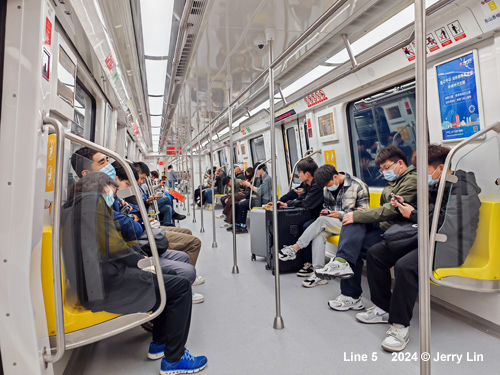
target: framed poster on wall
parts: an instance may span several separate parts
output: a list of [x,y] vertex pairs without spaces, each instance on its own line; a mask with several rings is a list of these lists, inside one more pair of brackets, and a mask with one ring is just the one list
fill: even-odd
[[446,61],[435,66],[436,71],[439,99],[441,128],[443,140],[445,142],[455,141],[470,137],[481,130],[484,119],[483,115],[481,90],[477,51],[475,50]]
[[319,133],[320,139],[323,142],[337,141],[339,138],[338,132],[336,126],[336,117],[334,112],[334,108],[329,108],[316,112],[316,118],[319,129]]

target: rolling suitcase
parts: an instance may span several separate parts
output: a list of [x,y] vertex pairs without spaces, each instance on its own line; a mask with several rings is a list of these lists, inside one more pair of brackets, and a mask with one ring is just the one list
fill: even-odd
[[[278,210],[278,219],[279,249],[286,245],[291,245],[295,244],[302,233],[303,224],[312,218],[309,210],[302,208],[284,208]],[[312,254],[310,245],[299,251],[295,260],[279,262],[280,272],[284,273],[291,272],[296,272],[301,269],[306,262],[312,262]],[[267,260],[266,269],[272,270],[274,275],[273,224],[273,213],[271,209],[266,212],[266,233],[268,233],[267,240]]]
[[267,232],[268,234],[266,223],[266,210],[261,208],[257,208],[252,210],[248,212],[251,228],[250,232],[251,258],[253,261],[256,260],[256,256],[266,257],[266,259],[268,255]]

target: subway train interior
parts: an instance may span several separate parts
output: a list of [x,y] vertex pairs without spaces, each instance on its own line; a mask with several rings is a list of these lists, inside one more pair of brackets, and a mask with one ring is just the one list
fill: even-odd
[[[499,374],[500,288],[500,0],[4,0],[0,2],[0,208],[0,375],[176,374],[201,372],[208,374]],[[394,251],[390,231],[406,244]],[[448,250],[453,260],[437,261]],[[320,197],[312,209],[313,191]]]

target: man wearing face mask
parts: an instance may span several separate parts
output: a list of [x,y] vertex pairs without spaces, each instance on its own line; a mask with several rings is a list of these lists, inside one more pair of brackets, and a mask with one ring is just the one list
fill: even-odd
[[330,280],[337,277],[341,278],[341,295],[328,303],[331,308],[338,311],[357,310],[363,309],[361,279],[364,255],[369,248],[382,240],[382,234],[394,224],[408,222],[400,214],[398,210],[391,205],[391,193],[401,196],[405,202],[411,203],[416,202],[417,194],[417,183],[416,171],[414,167],[409,168],[405,154],[394,145],[389,145],[378,152],[375,163],[379,167],[384,179],[388,181],[381,195],[380,206],[346,213],[342,219],[342,230],[340,234],[337,255],[323,268],[315,271],[316,276],[323,280]]
[[317,169],[314,175],[314,178],[318,187],[323,190],[323,209],[320,213],[320,217],[313,222],[304,232],[298,240],[296,244],[287,246],[280,250],[279,255],[280,260],[285,261],[296,259],[296,252],[306,247],[312,242],[312,267],[307,262],[304,266],[297,274],[298,276],[309,277],[303,281],[302,285],[309,288],[327,284],[327,280],[322,280],[314,275],[314,271],[324,267],[326,238],[340,233],[342,226],[342,220],[345,214],[353,211],[357,209],[367,209],[369,206],[369,191],[367,186],[363,181],[344,172],[338,173],[334,166],[327,164]]
[[[403,249],[390,248],[385,241],[370,247],[367,254],[367,273],[371,296],[374,306],[365,312],[356,315],[357,320],[364,323],[388,323],[392,325],[382,345],[385,350],[393,352],[403,350],[409,341],[409,327],[418,292],[418,251],[417,244]],[[478,196],[481,190],[476,183],[474,173],[461,170],[448,174],[458,177],[454,184],[446,181],[442,173],[446,158],[451,149],[438,145],[428,145],[428,172],[430,221],[432,221],[435,202],[439,184],[446,183],[438,223],[439,232],[447,235],[447,241],[438,245],[435,260],[435,268],[460,266],[465,260],[471,247],[475,241],[481,203]],[[397,195],[391,200],[392,206],[398,209],[401,215],[412,222],[417,224],[417,211],[413,205],[402,201],[401,197]],[[391,267],[394,267],[395,282],[391,293]]]
[[86,147],[82,147],[76,151],[71,157],[71,164],[78,177],[81,178],[86,174],[90,172],[94,172],[98,171],[107,174],[113,181],[116,177],[116,172],[114,168],[108,161],[108,157],[105,155],[95,150]]

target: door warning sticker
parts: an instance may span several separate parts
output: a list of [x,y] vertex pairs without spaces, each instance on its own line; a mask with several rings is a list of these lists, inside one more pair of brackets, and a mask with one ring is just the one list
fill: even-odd
[[442,47],[445,47],[451,44],[452,44],[452,40],[450,39],[450,35],[446,28],[445,27],[441,27],[441,28],[435,31],[436,34],[440,43],[441,43]]
[[412,45],[410,44],[405,47],[402,48],[402,49],[404,52],[406,57],[410,62],[414,60],[415,60],[415,53]]
[[426,44],[429,51],[429,52],[433,52],[439,49],[439,47],[438,43],[434,37],[433,33],[429,33],[431,34],[426,35]]
[[448,27],[451,32],[452,36],[454,37],[455,41],[458,41],[467,37],[463,29],[458,20],[457,20],[453,22],[449,24],[448,23]]

